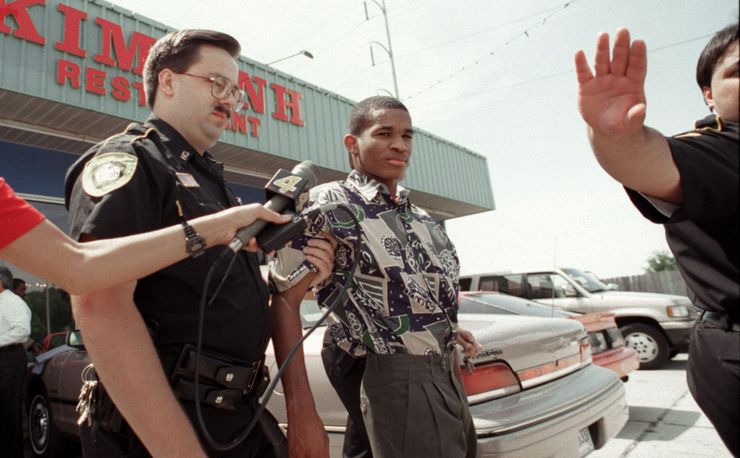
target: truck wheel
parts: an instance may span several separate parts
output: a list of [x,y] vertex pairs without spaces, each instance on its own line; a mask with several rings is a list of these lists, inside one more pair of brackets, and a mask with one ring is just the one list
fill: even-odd
[[668,341],[660,330],[650,325],[642,323],[632,323],[619,328],[624,337],[626,345],[634,349],[638,356],[640,363],[640,369],[645,369],[649,370],[656,369],[664,364],[670,358]]

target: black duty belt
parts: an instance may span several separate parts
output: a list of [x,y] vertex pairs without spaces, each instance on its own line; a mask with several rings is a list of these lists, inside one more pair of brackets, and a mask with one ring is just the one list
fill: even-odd
[[[243,361],[218,353],[202,350],[200,356],[198,365],[199,385],[199,402],[221,409],[233,410],[239,405],[247,403],[250,398],[259,397],[269,381],[269,374],[263,364],[264,358],[251,362]],[[196,350],[194,345],[188,344],[183,347],[172,375],[171,381],[175,394],[182,399],[195,401],[195,385],[194,380],[196,368]]]
[[729,314],[710,311],[702,311],[700,319],[719,326],[728,331],[732,331],[736,332],[740,331],[740,323],[736,322],[733,322],[732,318]]

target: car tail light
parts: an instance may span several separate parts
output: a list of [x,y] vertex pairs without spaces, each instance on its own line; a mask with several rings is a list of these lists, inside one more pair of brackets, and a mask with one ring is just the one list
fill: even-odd
[[580,361],[581,365],[585,365],[592,362],[592,351],[590,339],[588,337],[581,340],[580,349]]
[[497,362],[486,363],[475,366],[472,373],[468,372],[463,366],[461,369],[464,388],[470,403],[480,402],[484,400],[504,396],[521,390],[519,382],[515,374],[507,364],[501,361]]

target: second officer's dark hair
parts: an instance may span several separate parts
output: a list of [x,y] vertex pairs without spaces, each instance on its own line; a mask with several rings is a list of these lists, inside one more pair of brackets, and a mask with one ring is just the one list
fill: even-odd
[[717,63],[729,47],[738,41],[738,22],[729,25],[716,33],[702,51],[697,64],[696,77],[697,83],[702,91],[705,87],[710,87],[713,73]]
[[240,45],[236,39],[225,33],[210,30],[196,29],[188,29],[169,33],[158,40],[151,48],[144,66],[143,75],[147,102],[150,108],[154,107],[158,85],[158,74],[165,69],[169,69],[175,72],[184,72],[197,61],[199,47],[203,45],[211,45],[225,50],[235,59],[240,55],[241,49]]

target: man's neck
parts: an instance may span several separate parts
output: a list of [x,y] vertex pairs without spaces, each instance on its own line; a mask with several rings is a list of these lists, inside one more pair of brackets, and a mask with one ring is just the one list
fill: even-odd
[[177,131],[200,156],[203,156],[208,147],[203,145],[199,145],[190,138],[187,134],[188,130],[186,125],[180,125],[183,123],[178,122],[178,117],[170,114],[168,110],[157,107],[152,109],[152,113],[159,119],[165,122]]

